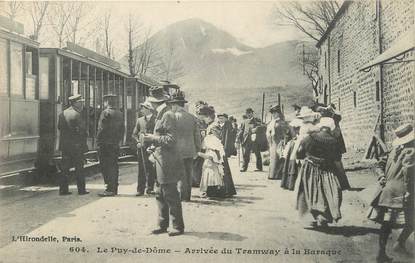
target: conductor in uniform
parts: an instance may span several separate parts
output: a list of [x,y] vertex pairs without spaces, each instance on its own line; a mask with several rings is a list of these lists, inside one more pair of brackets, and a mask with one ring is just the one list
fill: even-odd
[[87,132],[85,120],[82,113],[84,105],[83,106],[84,101],[80,95],[74,95],[69,97],[70,107],[66,109],[59,115],[58,122],[58,128],[60,132],[60,139],[59,148],[62,153],[62,172],[59,179],[59,195],[67,195],[71,194],[68,188],[70,167],[74,167],[77,184],[78,194],[83,195],[90,193],[85,189],[85,178],[83,172],[84,153],[88,151],[86,140],[87,140]]
[[164,92],[163,87],[155,87],[150,90],[150,95],[147,100],[157,112],[154,131],[154,134],[140,134],[140,142],[143,144],[149,142],[153,144],[151,158],[155,161],[157,179],[155,188],[159,219],[158,224],[158,228],[152,231],[152,234],[159,234],[166,233],[169,226],[169,219],[172,219],[172,228],[169,232],[169,236],[175,236],[183,234],[184,230],[184,226],[181,201],[179,192],[177,186],[178,181],[182,178],[184,171],[183,163],[179,151],[177,144],[177,126],[175,114],[166,103],[169,98]]
[[152,106],[149,102],[145,102],[141,104],[141,112],[144,115],[138,118],[132,134],[132,137],[136,140],[137,144],[138,170],[137,191],[136,196],[143,196],[147,187],[146,193],[149,195],[154,194],[154,186],[155,182],[156,172],[154,164],[149,161],[149,154],[146,150],[150,145],[150,143],[146,143],[145,145],[141,145],[139,141],[139,135],[142,133],[153,133],[155,123],[156,113]]
[[117,105],[118,96],[116,95],[109,94],[104,96],[104,106],[105,108],[101,113],[98,124],[97,139],[97,143],[99,148],[98,152],[101,171],[104,177],[104,181],[107,186],[105,191],[98,195],[105,197],[117,195],[118,191],[118,178],[119,174],[118,159],[120,149],[119,145],[123,138],[124,132],[123,114],[118,110]]

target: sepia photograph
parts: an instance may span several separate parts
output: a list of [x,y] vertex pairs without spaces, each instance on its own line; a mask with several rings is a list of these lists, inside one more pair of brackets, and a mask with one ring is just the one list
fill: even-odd
[[221,0],[23,1],[0,0],[0,263],[151,262],[247,263],[278,262],[307,263],[414,263],[415,96],[415,0],[265,0],[261,1]]

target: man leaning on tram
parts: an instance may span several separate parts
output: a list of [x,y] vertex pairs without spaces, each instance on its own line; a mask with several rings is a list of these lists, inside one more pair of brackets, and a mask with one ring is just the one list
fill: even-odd
[[78,194],[83,195],[90,193],[85,189],[85,176],[83,172],[84,153],[88,151],[87,142],[87,131],[84,118],[82,113],[84,105],[84,100],[81,95],[74,95],[69,97],[70,107],[66,109],[59,115],[58,124],[58,128],[60,132],[60,139],[59,148],[62,153],[62,171],[59,180],[59,195],[67,195],[71,194],[68,187],[69,181],[69,176],[70,168],[74,166],[77,184]]

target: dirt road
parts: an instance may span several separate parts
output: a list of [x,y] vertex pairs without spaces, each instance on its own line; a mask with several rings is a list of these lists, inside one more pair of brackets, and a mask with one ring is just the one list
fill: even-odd
[[[136,169],[135,165],[124,165],[121,169],[119,196],[110,198],[101,198],[96,195],[103,189],[102,180],[99,175],[88,179],[87,186],[92,193],[86,196],[73,195],[61,197],[57,195],[57,187],[40,187],[2,186],[0,203],[1,207],[0,262],[164,262],[363,262],[373,262],[376,254],[378,226],[366,220],[365,214],[367,209],[360,199],[361,189],[373,182],[374,178],[365,170],[348,174],[354,189],[345,193],[342,209],[343,219],[324,232],[303,228],[294,208],[295,193],[279,188],[279,181],[271,181],[267,179],[267,172],[249,172],[239,175],[235,158],[230,160],[238,194],[234,198],[222,200],[209,200],[199,198],[199,189],[193,188],[193,201],[183,204],[185,224],[185,235],[171,238],[166,234],[155,236],[148,234],[156,225],[157,211],[154,197],[135,197]],[[399,262],[410,262],[411,258],[390,254]],[[391,238],[396,241],[396,232]],[[27,241],[34,238],[40,241]]]

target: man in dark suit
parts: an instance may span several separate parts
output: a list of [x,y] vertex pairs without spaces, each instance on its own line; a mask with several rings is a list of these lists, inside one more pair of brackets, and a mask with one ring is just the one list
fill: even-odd
[[87,137],[86,123],[82,114],[84,101],[80,95],[69,96],[70,107],[66,109],[59,115],[58,124],[58,128],[60,132],[60,139],[59,148],[62,153],[62,171],[59,180],[59,195],[68,195],[72,193],[68,190],[68,185],[70,168],[74,166],[78,192],[79,195],[84,195],[89,193],[85,188],[85,178],[83,172],[84,153],[87,152],[88,148],[86,143]]
[[149,142],[154,145],[150,159],[154,160],[156,167],[156,172],[157,178],[155,191],[159,211],[159,228],[152,231],[152,234],[157,234],[166,233],[169,226],[169,218],[172,217],[173,230],[169,231],[170,236],[182,235],[184,231],[184,226],[180,196],[177,187],[177,182],[181,179],[184,172],[183,163],[177,145],[177,126],[175,114],[170,109],[165,102],[170,98],[164,93],[163,87],[155,87],[150,90],[150,95],[147,100],[157,112],[157,115],[153,134],[140,134],[140,142],[143,144]]
[[104,104],[105,108],[101,113],[100,118],[98,123],[97,142],[99,149],[98,151],[101,171],[104,177],[104,181],[107,186],[105,192],[98,194],[104,197],[117,195],[118,191],[118,178],[119,174],[118,159],[120,147],[119,144],[122,141],[124,133],[124,129],[123,114],[117,109],[117,102],[118,96],[109,94],[104,96]]
[[147,185],[146,193],[149,195],[154,194],[154,185],[156,176],[156,172],[155,167],[153,163],[149,161],[149,153],[145,150],[151,145],[148,143],[142,146],[139,140],[140,133],[153,133],[155,124],[156,113],[149,102],[145,102],[141,104],[141,109],[142,117],[138,118],[132,134],[132,137],[136,140],[137,144],[138,171],[137,190],[136,196],[140,196],[144,195],[145,189]]
[[244,120],[241,124],[241,126],[237,136],[237,148],[239,147],[239,143],[242,147],[243,159],[243,163],[242,167],[240,171],[242,172],[246,172],[250,161],[250,156],[252,151],[256,154],[256,165],[257,171],[262,171],[262,158],[261,153],[259,147],[256,147],[255,142],[256,132],[256,128],[261,125],[261,120],[255,117],[254,116],[254,112],[251,107],[246,110],[246,115],[247,119]]
[[172,106],[172,110],[175,114],[177,123],[177,144],[184,166],[184,175],[178,183],[178,185],[182,201],[190,201],[191,197],[191,193],[193,173],[193,162],[195,157],[197,157],[197,152],[201,151],[201,139],[200,130],[195,116],[187,112],[184,108],[184,104],[187,102],[182,91],[177,91],[167,103]]

